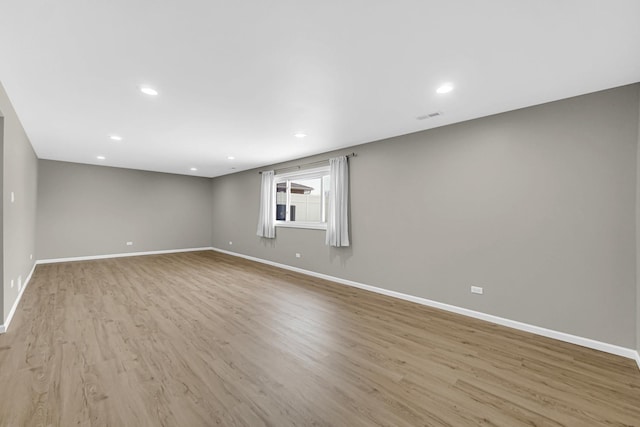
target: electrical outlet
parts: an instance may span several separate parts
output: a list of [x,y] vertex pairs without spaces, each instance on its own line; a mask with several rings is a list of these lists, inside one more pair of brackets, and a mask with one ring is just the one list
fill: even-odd
[[126,243],[127,246],[132,246],[133,244],[133,242],[131,241],[129,241],[127,242]]
[[11,283],[11,288],[15,287],[14,286],[14,281],[12,278]]
[[233,245],[233,242],[231,241],[229,241],[229,245]]
[[33,254],[30,254],[30,260],[33,260]]
[[10,194],[11,203],[14,203],[15,201],[15,193],[12,191]]
[[296,258],[301,258],[301,254],[299,253],[297,253],[295,254]]
[[478,294],[483,294],[483,288],[481,287],[475,286],[471,286],[471,293]]

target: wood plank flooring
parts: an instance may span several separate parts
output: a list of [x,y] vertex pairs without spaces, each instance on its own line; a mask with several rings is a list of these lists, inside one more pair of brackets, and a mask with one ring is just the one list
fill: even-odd
[[8,332],[0,337],[0,426],[477,426],[640,426],[640,371],[631,360],[545,338],[213,252],[198,252],[43,265],[38,266]]

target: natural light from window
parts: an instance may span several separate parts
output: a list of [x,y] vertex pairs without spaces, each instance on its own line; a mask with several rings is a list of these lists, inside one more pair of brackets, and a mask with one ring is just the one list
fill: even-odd
[[326,214],[328,206],[329,174],[328,166],[316,169],[292,173],[277,175],[275,180],[276,192],[276,225],[292,227],[326,229]]

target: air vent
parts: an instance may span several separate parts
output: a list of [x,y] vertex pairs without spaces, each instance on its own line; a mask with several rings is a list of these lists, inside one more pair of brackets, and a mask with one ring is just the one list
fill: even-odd
[[439,111],[437,112],[435,112],[423,115],[416,117],[417,120],[423,120],[432,118],[437,117],[443,115],[443,112]]

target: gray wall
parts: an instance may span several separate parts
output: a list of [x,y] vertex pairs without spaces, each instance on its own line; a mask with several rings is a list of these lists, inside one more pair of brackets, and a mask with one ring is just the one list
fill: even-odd
[[[38,259],[46,259],[199,247],[209,247],[211,232],[211,179],[203,178],[45,160],[40,160],[39,198],[37,224],[38,235],[37,244]],[[132,241],[134,246],[126,246],[126,241]]]
[[[262,240],[255,235],[258,206],[260,177],[255,170],[213,179],[213,247],[224,249],[532,324],[630,348],[636,346],[636,201],[636,161],[639,108],[639,85],[632,85],[355,147],[341,152],[357,151],[358,156],[351,161],[352,248],[334,249],[324,246],[324,231],[278,228],[276,240]],[[470,294],[470,285],[484,286],[484,296]],[[303,163],[335,154],[299,160]]]
[[[640,355],[640,169],[637,170],[636,173],[637,178],[636,189],[636,231],[637,235],[636,246],[636,283],[637,287],[636,302],[636,349]],[[640,117],[638,118],[638,132],[637,136],[638,140],[638,152],[637,166],[640,168]]]
[[[4,120],[2,144],[2,189],[3,193],[2,218],[3,264],[2,269],[3,285],[2,318],[4,323],[19,294],[18,281],[24,283],[35,262],[35,234],[37,195],[37,180],[38,168],[36,155],[3,87],[0,84],[0,114],[4,116]],[[11,191],[15,196],[15,201],[11,203]],[[14,288],[11,287],[11,280],[14,280]]]
[[2,278],[2,282],[1,284],[2,288],[0,292],[0,322],[5,323],[4,306],[4,268],[3,270],[4,262],[4,233],[3,235],[4,227],[4,196],[5,192],[3,186],[3,177],[4,167],[3,163],[4,139],[4,117],[1,109],[0,111],[0,188],[2,188],[2,197],[0,197],[0,242],[3,242],[0,246],[0,278]]

